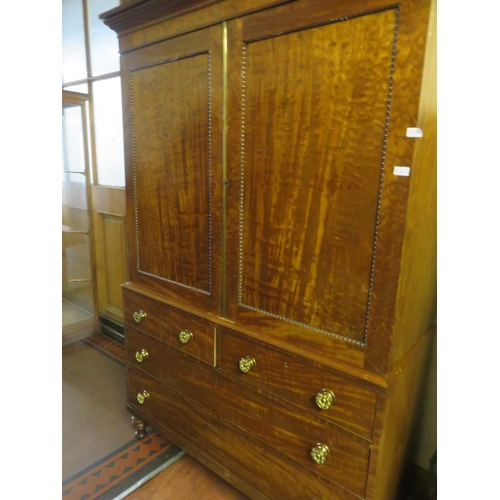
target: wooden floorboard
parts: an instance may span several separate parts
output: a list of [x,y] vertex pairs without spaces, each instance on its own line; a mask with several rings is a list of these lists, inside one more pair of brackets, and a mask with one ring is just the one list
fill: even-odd
[[126,497],[129,500],[248,500],[248,497],[244,495],[222,479],[188,455],[186,455]]

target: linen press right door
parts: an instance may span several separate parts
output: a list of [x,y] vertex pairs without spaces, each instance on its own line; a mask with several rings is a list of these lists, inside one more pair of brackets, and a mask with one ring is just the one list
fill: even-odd
[[[386,6],[381,2],[324,2],[293,3],[228,22],[228,85],[227,294],[226,315],[238,324],[253,327],[289,344],[297,353],[337,359],[385,375],[387,371],[409,183],[409,177],[395,175],[394,167],[411,165],[413,143],[404,133],[416,121],[425,39],[426,9],[413,8],[410,3]],[[423,21],[416,30],[408,20],[419,20]]]

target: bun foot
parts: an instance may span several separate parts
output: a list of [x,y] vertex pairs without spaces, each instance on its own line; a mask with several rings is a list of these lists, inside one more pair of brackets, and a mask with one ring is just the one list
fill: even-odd
[[135,429],[136,429],[135,434],[136,438],[138,439],[142,439],[146,437],[147,436],[146,425],[144,422],[137,419],[133,416],[132,417],[132,424]]

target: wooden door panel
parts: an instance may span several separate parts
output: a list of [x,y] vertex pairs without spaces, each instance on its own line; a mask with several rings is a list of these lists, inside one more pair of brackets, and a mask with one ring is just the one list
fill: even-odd
[[242,148],[240,167],[239,234],[239,268],[238,303],[241,307],[295,324],[363,342],[367,319],[382,167],[396,17],[394,9],[338,22],[334,22],[264,38],[242,46],[242,99],[244,103],[241,120]]
[[[220,247],[220,197],[214,181],[220,162],[216,157],[220,155],[213,143],[220,143],[220,118],[214,116],[219,109],[214,103],[220,102],[211,75],[222,55],[213,49],[220,47],[210,36],[218,34],[220,39],[223,30],[220,27],[191,34],[174,41],[169,41],[131,53],[125,57],[128,80],[127,90],[131,120],[129,132],[132,137],[132,149],[127,156],[128,181],[133,201],[131,209],[133,225],[129,226],[130,247],[135,255],[131,280],[167,294],[174,298],[212,309],[218,309],[218,279],[213,269],[219,259],[213,255]],[[216,82],[223,78],[219,73]]]
[[209,135],[208,54],[202,54],[134,71],[131,77],[133,94],[136,147],[135,153],[136,171],[136,216],[138,236],[138,261],[141,271],[163,280],[199,290],[203,293],[210,293],[210,266],[209,145]]
[[386,0],[359,0],[332,2],[311,0],[284,5],[228,23],[227,204],[227,318],[286,345],[296,353],[322,357],[325,362],[333,358],[386,374],[397,294],[410,177],[396,176],[393,166],[412,166],[414,140],[405,136],[406,128],[416,126],[429,3],[404,0],[396,5]]

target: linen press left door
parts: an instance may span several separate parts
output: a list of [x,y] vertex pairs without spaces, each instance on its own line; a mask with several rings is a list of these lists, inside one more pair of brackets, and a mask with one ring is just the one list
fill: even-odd
[[216,26],[145,47],[122,55],[126,168],[129,265],[130,279],[133,283],[159,293],[169,299],[191,305],[217,314],[220,310],[222,175],[221,170],[222,120],[222,26]]

